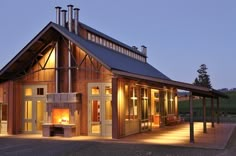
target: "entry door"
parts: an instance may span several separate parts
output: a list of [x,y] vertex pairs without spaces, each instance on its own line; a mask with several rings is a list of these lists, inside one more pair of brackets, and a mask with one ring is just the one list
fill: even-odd
[[5,104],[0,104],[0,134],[7,134],[7,117],[8,107],[7,106],[9,105]]
[[109,83],[92,83],[88,84],[88,129],[89,135],[106,136],[111,136],[112,134],[112,111],[111,84]]
[[148,96],[147,89],[143,88],[141,88],[141,98],[142,96],[141,103],[141,131],[145,131],[150,130],[152,125],[151,120],[151,108],[150,104],[148,100]]
[[96,99],[90,99],[90,114],[89,112],[90,116],[90,133],[94,135],[101,135],[101,125],[102,121],[101,116],[101,101],[102,100],[94,98]]
[[103,99],[103,104],[102,111],[103,109],[102,113],[103,111],[102,120],[102,132],[103,134],[101,135],[106,136],[111,136],[112,134],[112,102],[111,98],[107,97]]
[[90,106],[89,115],[90,116],[89,123],[90,124],[89,129],[91,135],[106,136],[111,136],[112,134],[112,103],[111,98],[107,97],[105,98],[90,98],[89,102]]
[[42,124],[44,119],[45,101],[46,100],[37,98],[37,100],[33,98],[29,98],[24,101],[24,106],[23,110],[24,110],[23,124],[23,128],[25,133],[40,133],[42,130]]

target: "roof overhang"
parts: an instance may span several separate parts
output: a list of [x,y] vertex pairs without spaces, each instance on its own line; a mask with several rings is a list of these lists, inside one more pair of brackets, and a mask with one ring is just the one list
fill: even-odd
[[219,98],[217,97],[226,98],[230,98],[225,94],[223,93],[213,89],[211,89],[204,87],[198,86],[191,84],[177,81],[161,79],[157,78],[149,77],[141,75],[134,74],[132,73],[128,73],[126,72],[113,69],[112,71],[113,73],[121,76],[130,77],[143,80],[149,81],[153,83],[163,84],[164,86],[171,87],[178,89],[184,90],[192,92],[193,95],[198,96],[213,98]]

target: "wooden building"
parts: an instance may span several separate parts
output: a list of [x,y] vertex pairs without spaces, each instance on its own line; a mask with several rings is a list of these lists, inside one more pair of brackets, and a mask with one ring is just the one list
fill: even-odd
[[26,133],[40,133],[44,136],[62,135],[68,137],[82,135],[88,135],[111,136],[114,138],[120,138],[125,136],[150,130],[155,127],[167,126],[170,118],[178,119],[177,106],[178,108],[177,89],[183,89],[189,91],[194,94],[206,97],[218,98],[221,94],[204,87],[194,86],[190,84],[174,81],[156,69],[147,62],[147,48],[143,45],[139,51],[137,47],[131,47],[84,24],[78,20],[79,9],[73,9],[73,5],[68,5],[68,12],[56,6],[57,18],[56,23],[51,22],[46,26],[6,65],[0,70],[0,87],[1,133],[15,134]]

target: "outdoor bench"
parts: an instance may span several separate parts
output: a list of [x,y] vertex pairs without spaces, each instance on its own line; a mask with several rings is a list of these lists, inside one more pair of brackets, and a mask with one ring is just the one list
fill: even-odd
[[182,118],[178,117],[175,115],[167,115],[166,120],[166,125],[175,125],[183,122],[184,120]]

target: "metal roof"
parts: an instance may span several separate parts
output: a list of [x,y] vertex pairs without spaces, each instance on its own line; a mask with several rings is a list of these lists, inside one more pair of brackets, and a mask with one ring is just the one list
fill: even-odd
[[98,60],[104,65],[111,70],[116,70],[125,71],[129,73],[131,73],[153,77],[164,79],[169,79],[168,77],[155,68],[149,64],[135,59],[121,53],[105,47],[98,44],[94,42],[86,40],[70,32],[65,28],[59,25],[53,23],[54,27],[75,44],[81,48],[89,54]]

